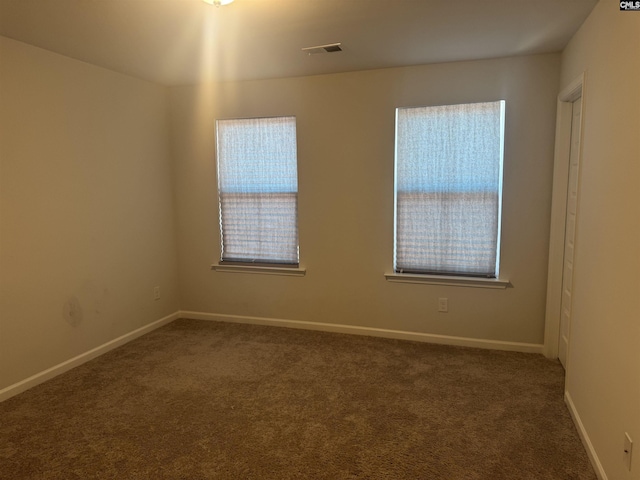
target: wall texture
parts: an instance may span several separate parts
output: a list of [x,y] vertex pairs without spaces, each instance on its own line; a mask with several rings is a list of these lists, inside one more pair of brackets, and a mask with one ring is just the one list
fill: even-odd
[[[164,88],[0,37],[0,282],[0,390],[15,383],[179,310],[171,174],[169,155],[166,92]],[[154,301],[154,286],[161,287],[161,300]]]
[[[579,188],[579,205],[575,256],[573,312],[566,389],[606,475],[613,480],[640,479],[640,456],[637,445],[640,441],[640,277],[640,137],[640,12],[619,12],[617,2],[600,2],[564,51],[562,58],[561,88],[585,71],[583,149]],[[623,465],[623,436],[625,431],[630,433],[636,444],[631,473]]]
[[[540,345],[543,341],[550,203],[556,99],[559,75],[559,55],[546,55],[379,70],[320,76],[171,88],[170,93],[172,128],[172,153],[177,204],[181,300],[182,310],[199,312],[329,323]],[[505,290],[390,283],[383,276],[392,270],[394,129],[395,107],[489,101],[506,99],[506,132],[501,276],[510,279],[514,287]],[[290,115],[297,116],[299,181],[299,222],[301,265],[308,270],[303,278],[209,271],[220,256],[215,164],[215,119],[223,118]],[[437,313],[437,297],[449,298],[449,314]]]

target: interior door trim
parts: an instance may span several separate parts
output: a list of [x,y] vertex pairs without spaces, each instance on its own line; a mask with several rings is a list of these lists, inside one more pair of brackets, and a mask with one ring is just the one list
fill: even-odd
[[[544,346],[543,351],[545,356],[549,358],[558,358],[560,335],[561,302],[564,250],[567,196],[569,176],[569,166],[571,131],[572,115],[572,105],[575,100],[581,99],[582,114],[579,128],[583,132],[585,112],[585,84],[586,76],[584,72],[562,90],[558,96],[557,103],[556,130],[556,139],[555,143],[552,200],[550,227],[549,254],[545,323]],[[581,134],[581,145],[583,139]]]

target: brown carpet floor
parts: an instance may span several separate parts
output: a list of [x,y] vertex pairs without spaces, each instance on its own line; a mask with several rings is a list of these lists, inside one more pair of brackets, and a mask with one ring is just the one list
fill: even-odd
[[596,478],[563,401],[563,370],[559,364],[537,355],[471,349],[348,335],[257,326],[186,320],[179,320],[0,404],[0,479],[435,479],[508,479],[555,480]]

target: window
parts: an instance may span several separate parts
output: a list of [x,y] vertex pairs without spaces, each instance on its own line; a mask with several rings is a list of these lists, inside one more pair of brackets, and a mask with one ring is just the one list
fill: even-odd
[[299,259],[297,220],[297,179],[296,124],[295,117],[263,118],[220,120],[216,121],[217,135],[217,159],[221,238],[221,263],[228,262],[298,265]]
[[395,237],[394,268],[397,273],[416,273],[497,278],[499,273],[499,256],[505,101],[497,102],[413,108],[398,108],[396,115],[395,188]]

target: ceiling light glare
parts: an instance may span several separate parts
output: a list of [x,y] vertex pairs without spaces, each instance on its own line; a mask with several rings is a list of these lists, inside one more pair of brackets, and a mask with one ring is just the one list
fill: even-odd
[[206,3],[213,5],[217,7],[225,5],[227,5],[233,2],[235,0],[202,0]]

